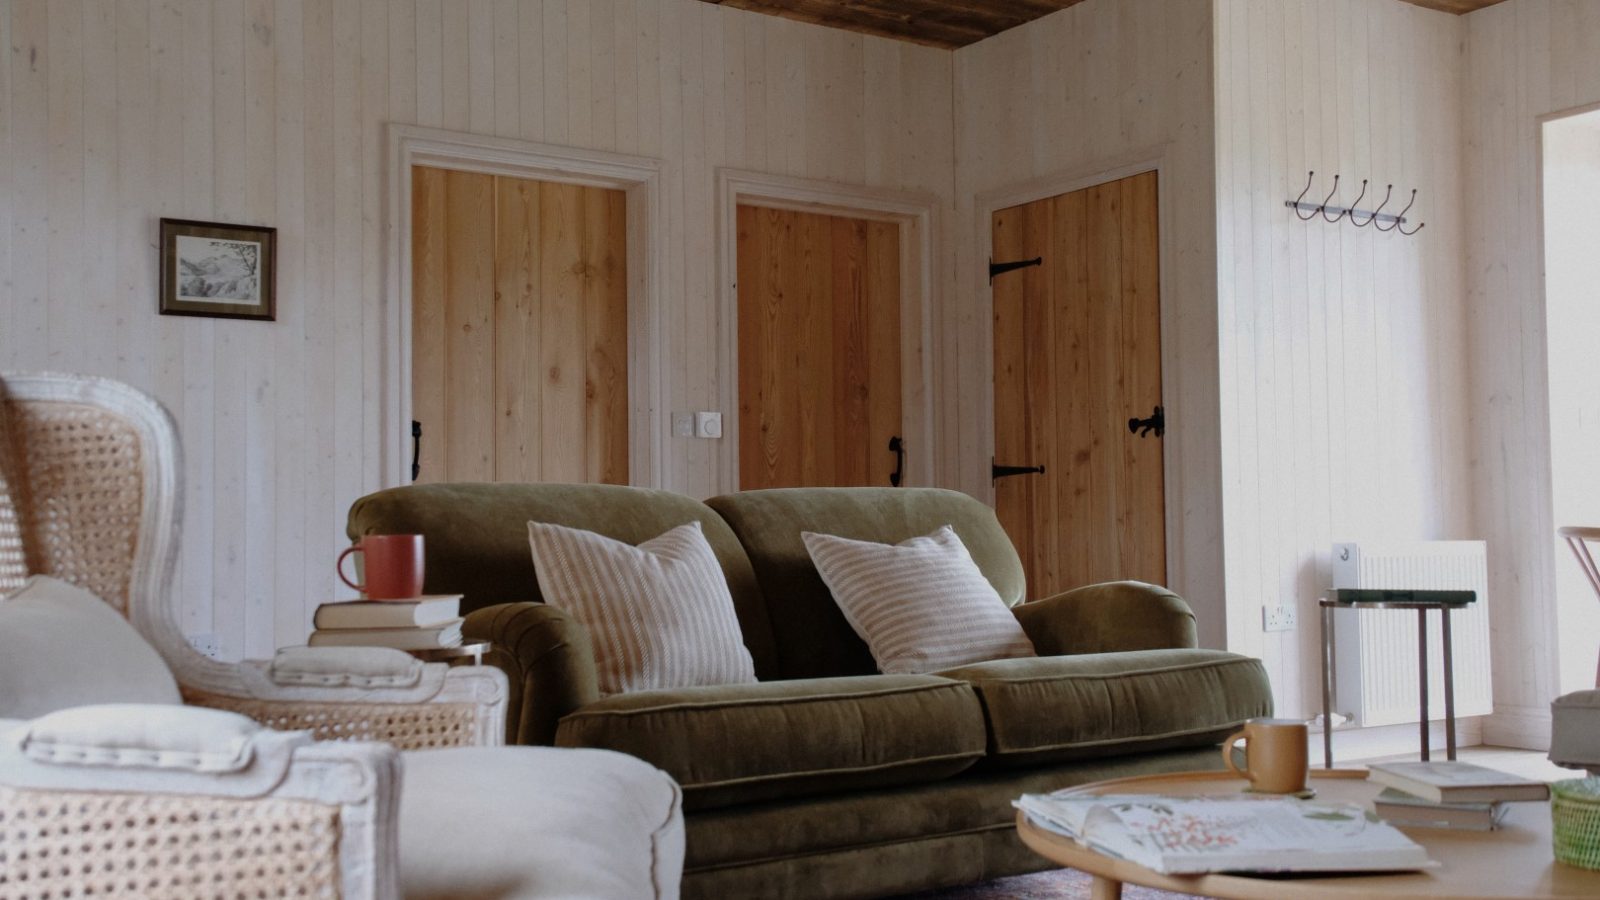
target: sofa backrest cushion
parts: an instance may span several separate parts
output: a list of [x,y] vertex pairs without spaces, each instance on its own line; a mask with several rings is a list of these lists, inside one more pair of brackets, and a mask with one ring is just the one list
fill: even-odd
[[773,677],[775,662],[771,629],[750,562],[728,525],[704,504],[685,495],[625,486],[582,484],[442,483],[389,488],[358,499],[349,510],[346,533],[354,541],[367,534],[419,533],[425,535],[425,592],[463,594],[462,614],[494,604],[525,601],[543,602],[529,548],[527,522],[533,521],[583,529],[637,546],[676,526],[698,520],[723,570],[758,678]]
[[870,652],[846,620],[812,562],[800,534],[805,531],[890,544],[925,535],[944,525],[952,526],[982,572],[1008,606],[1022,602],[1026,593],[1021,561],[991,508],[961,492],[928,488],[787,488],[741,492],[710,499],[706,504],[724,518],[743,545],[759,583],[777,655],[777,678],[829,677],[870,674],[878,670]]

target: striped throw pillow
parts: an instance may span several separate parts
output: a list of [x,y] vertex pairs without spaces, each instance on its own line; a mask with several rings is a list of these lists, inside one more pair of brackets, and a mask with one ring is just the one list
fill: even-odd
[[807,532],[802,537],[812,560],[849,623],[867,644],[881,671],[888,674],[921,674],[986,660],[1037,655],[1032,644],[1007,606],[981,572],[952,527],[946,525],[931,534],[890,545]]
[[698,522],[678,526],[636,547],[589,531],[529,521],[529,538],[539,586],[546,602],[570,613],[587,628],[593,641],[601,692],[610,694],[701,685],[749,683],[756,681],[752,659],[745,646],[725,576]]

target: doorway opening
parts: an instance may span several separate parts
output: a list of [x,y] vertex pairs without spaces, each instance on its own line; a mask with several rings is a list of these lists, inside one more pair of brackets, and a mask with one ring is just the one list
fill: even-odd
[[1148,171],[996,210],[991,214],[994,459],[991,467],[996,513],[1021,555],[1031,600],[1086,584],[1125,579],[1167,583],[1164,475],[1158,173]]
[[[658,160],[408,125],[390,125],[386,217],[387,251],[384,385],[382,483],[387,486],[457,477],[510,480],[612,481],[663,488],[662,398],[667,392],[659,349],[664,220]],[[495,403],[465,415],[459,430],[423,391],[447,392],[452,378],[459,389],[469,383]],[[417,308],[416,288],[426,281],[447,296],[430,310]],[[454,361],[417,359],[454,342]],[[448,444],[453,440],[470,471],[455,472]],[[519,421],[538,430],[501,428],[497,418]],[[418,231],[419,214],[438,226],[429,236]],[[558,413],[555,431],[542,426],[546,412]],[[432,426],[413,413],[432,410]],[[559,460],[546,471],[546,448]],[[562,440],[580,444],[580,454],[560,445]],[[414,334],[438,326],[444,335]],[[565,299],[545,307],[546,295]],[[455,298],[467,303],[452,314]]]
[[723,168],[717,171],[717,229],[720,321],[727,324],[717,341],[720,400],[730,441],[721,454],[721,490],[808,484],[932,485],[934,460],[932,309],[936,308],[935,245],[939,231],[934,199],[920,194]]
[[1600,227],[1593,212],[1600,206],[1600,113],[1599,109],[1547,121],[1542,125],[1543,221],[1552,503],[1551,541],[1557,541],[1555,564],[1556,608],[1555,632],[1559,691],[1564,693],[1596,686],[1596,648],[1600,640],[1600,601],[1568,547],[1556,538],[1554,528],[1571,525],[1600,526],[1600,367],[1594,350],[1600,339],[1600,286]]
[[629,468],[626,195],[620,190],[418,165],[412,168],[412,406],[416,480],[426,482],[549,482],[629,484]]
[[740,204],[737,209],[739,489],[833,486],[898,486],[903,480],[901,385],[899,224],[829,214]]

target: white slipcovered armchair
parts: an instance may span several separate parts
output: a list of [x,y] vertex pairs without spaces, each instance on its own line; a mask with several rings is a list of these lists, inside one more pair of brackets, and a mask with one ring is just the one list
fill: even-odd
[[263,662],[221,663],[194,651],[178,628],[171,582],[179,532],[179,445],[171,417],[152,398],[118,381],[73,375],[0,374],[0,615],[30,623],[17,610],[71,606],[85,590],[122,615],[164,662],[185,705],[77,705],[121,698],[125,685],[107,684],[100,699],[92,657],[63,682],[17,677],[0,666],[0,895],[9,899],[101,895],[160,897],[289,896],[407,898],[676,897],[683,853],[681,794],[669,777],[635,758],[608,752],[501,746],[507,693],[505,675],[492,667],[424,664],[396,650],[303,647]]

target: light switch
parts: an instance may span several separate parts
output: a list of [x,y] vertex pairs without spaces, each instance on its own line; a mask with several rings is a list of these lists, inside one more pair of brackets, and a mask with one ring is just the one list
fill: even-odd
[[691,412],[674,412],[671,417],[672,437],[692,438],[696,436],[696,414]]
[[695,413],[695,435],[700,438],[717,439],[722,437],[722,420],[720,412],[712,411],[700,411]]

